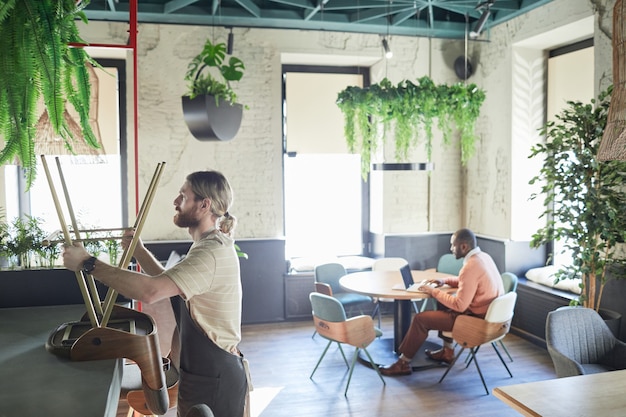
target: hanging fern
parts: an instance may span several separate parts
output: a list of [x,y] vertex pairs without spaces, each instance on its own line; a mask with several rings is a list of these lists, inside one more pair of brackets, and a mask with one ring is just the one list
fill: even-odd
[[90,84],[86,65],[95,63],[82,48],[71,48],[72,43],[85,43],[79,35],[76,23],[76,18],[88,21],[82,11],[89,1],[77,2],[73,0],[4,0],[0,8],[0,51],[2,55],[0,62],[0,114],[0,136],[4,141],[4,147],[0,152],[0,166],[17,160],[26,172],[27,185],[31,185],[36,175],[36,160],[34,140],[38,118],[37,105],[41,99],[48,113],[53,130],[64,139],[66,147],[71,150],[70,142],[73,138],[64,116],[68,100],[80,117],[80,123],[86,143],[95,148],[99,145],[89,124]]
[[[427,76],[418,79],[416,84],[406,79],[394,86],[387,78],[367,88],[349,87],[339,93],[337,103],[344,115],[344,131],[350,152],[362,154],[362,174],[365,179],[370,170],[371,156],[392,132],[395,144],[395,158],[400,161],[406,160],[411,149],[415,148],[423,137],[428,160],[431,158],[432,150],[433,129],[436,122],[443,135],[443,144],[450,144],[453,125],[460,133],[461,161],[465,164],[473,154],[476,137],[474,133],[475,125],[486,94],[474,84],[437,85]],[[384,134],[380,138],[376,135],[379,124],[384,128]]]

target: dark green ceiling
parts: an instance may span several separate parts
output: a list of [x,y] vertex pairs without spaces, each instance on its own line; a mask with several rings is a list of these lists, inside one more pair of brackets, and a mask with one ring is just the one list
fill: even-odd
[[[317,1],[301,0],[138,0],[138,22],[214,26],[317,30],[414,36],[464,39],[467,19],[469,31],[475,26],[485,8],[489,8],[491,12],[485,26],[485,30],[550,2],[552,0],[521,0],[517,1],[501,0],[321,0]],[[89,20],[101,20],[129,22],[129,0],[92,0],[86,9]]]

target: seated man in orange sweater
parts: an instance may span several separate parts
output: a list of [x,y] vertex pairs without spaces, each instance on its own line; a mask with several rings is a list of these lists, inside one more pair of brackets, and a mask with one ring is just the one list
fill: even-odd
[[[437,288],[427,286],[419,287],[421,291],[427,292],[448,309],[433,311],[427,311],[414,315],[410,327],[399,348],[400,357],[394,364],[381,368],[381,374],[388,376],[409,375],[412,371],[410,363],[412,359],[427,338],[429,330],[451,331],[457,316],[461,314],[467,314],[479,317],[484,317],[491,302],[497,297],[504,294],[503,283],[499,272],[492,258],[478,247],[474,233],[468,229],[460,229],[451,236],[451,250],[457,259],[463,258],[463,265],[458,277],[453,277],[432,281],[439,287],[446,284],[452,287],[458,288],[455,294],[449,294]],[[444,344],[442,349],[434,351],[426,350],[426,355],[435,360],[450,363],[454,356],[454,348],[452,339],[442,337]]]

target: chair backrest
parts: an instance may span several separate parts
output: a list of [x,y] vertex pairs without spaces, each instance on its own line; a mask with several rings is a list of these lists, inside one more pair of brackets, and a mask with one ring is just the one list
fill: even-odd
[[313,312],[313,317],[316,330],[322,337],[342,343],[346,343],[361,348],[368,346],[376,337],[376,333],[372,318],[366,315],[361,315],[347,319],[343,305],[335,298],[319,293],[313,292],[309,294]]
[[509,320],[513,317],[517,294],[514,292],[509,292],[493,300],[490,305],[485,316],[485,321],[493,323],[501,323]]
[[563,307],[548,313],[546,321],[546,344],[549,351],[554,349],[563,355],[581,364],[593,364],[598,362],[615,347],[616,339],[602,318],[595,310],[582,307]]
[[439,259],[437,267],[437,271],[440,272],[454,275],[458,275],[463,265],[463,258],[458,259],[452,254],[444,254]]
[[325,264],[317,265],[314,270],[315,280],[316,282],[320,282],[328,284],[331,286],[332,292],[334,294],[345,292],[339,284],[339,278],[340,278],[347,274],[345,267],[341,264],[337,263],[329,263]]
[[500,276],[502,276],[503,284],[505,293],[511,292],[515,292],[517,288],[518,282],[518,276],[510,272],[505,272]]
[[399,257],[389,257],[383,258],[376,259],[372,265],[372,271],[389,271],[400,270],[403,266],[408,264],[408,261],[406,259]]
[[346,321],[347,317],[343,306],[340,301],[333,297],[324,294],[312,292],[309,296],[311,302],[313,315],[330,322],[339,322]]
[[477,317],[466,315],[460,315],[456,318],[452,332],[453,339],[463,347],[469,348],[496,341],[501,339],[509,332],[515,304],[517,297],[517,293],[511,292],[498,297],[492,301],[484,319]]

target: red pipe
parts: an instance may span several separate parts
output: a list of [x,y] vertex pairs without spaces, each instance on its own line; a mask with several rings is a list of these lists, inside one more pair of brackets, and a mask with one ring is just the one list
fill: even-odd
[[139,177],[138,142],[138,78],[137,39],[137,35],[138,31],[137,26],[137,0],[130,0],[130,36],[129,41],[130,45],[133,50],[133,67],[134,71],[133,78],[134,125],[134,150],[135,172],[135,194],[136,214],[138,213],[139,207]]

